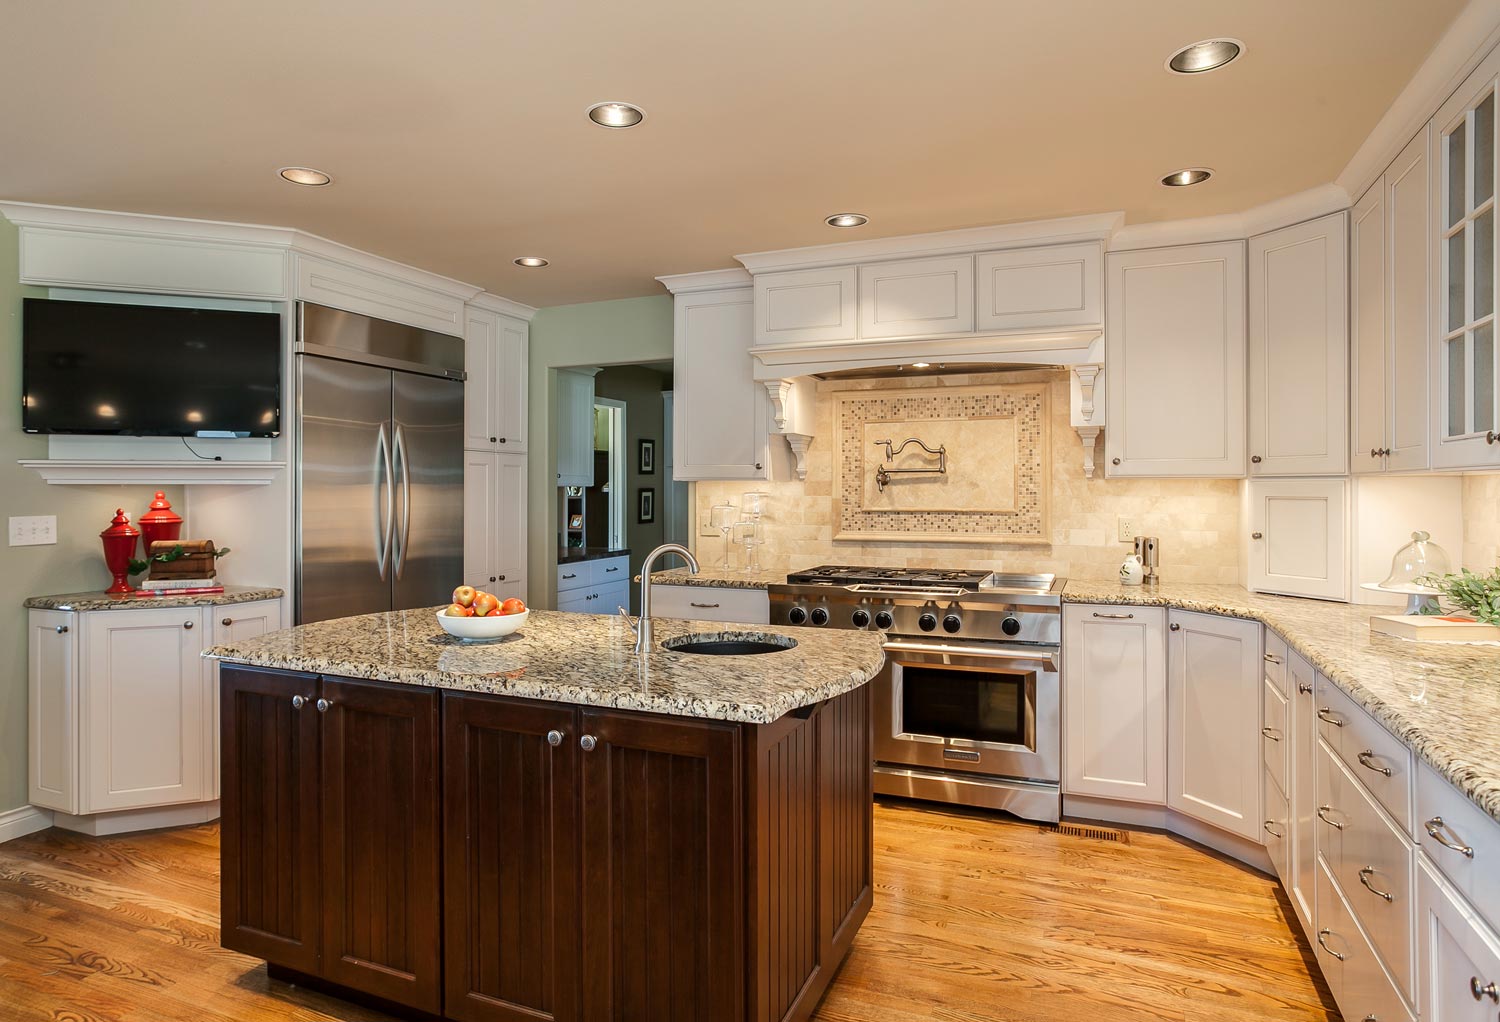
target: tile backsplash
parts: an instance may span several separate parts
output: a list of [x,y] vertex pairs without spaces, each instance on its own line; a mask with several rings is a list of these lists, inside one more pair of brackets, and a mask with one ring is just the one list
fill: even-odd
[[1500,473],[1467,475],[1463,477],[1462,491],[1463,511],[1463,540],[1462,565],[1476,571],[1488,571],[1500,564]]
[[[814,410],[814,440],[807,454],[807,481],[763,482],[707,482],[695,484],[697,521],[705,521],[712,505],[727,501],[739,506],[745,491],[759,488],[769,493],[763,563],[798,568],[826,562],[1047,571],[1074,578],[1111,578],[1132,546],[1116,541],[1118,515],[1130,516],[1138,533],[1160,537],[1162,577],[1185,582],[1237,583],[1238,579],[1239,481],[1194,479],[1104,480],[1102,466],[1093,479],[1084,478],[1082,442],[1069,423],[1069,385],[1067,371],[1041,370],[993,375],[930,377],[909,380],[827,381],[818,384]],[[1050,388],[1052,462],[1049,543],[965,543],[834,540],[838,525],[834,498],[835,394],[852,390],[1045,382]],[[790,476],[784,442],[772,439],[782,463],[775,466],[778,480]],[[704,553],[717,561],[720,542],[705,537],[696,541]]]

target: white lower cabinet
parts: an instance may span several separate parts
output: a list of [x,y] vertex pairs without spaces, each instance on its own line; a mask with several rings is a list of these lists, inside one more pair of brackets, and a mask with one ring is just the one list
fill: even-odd
[[76,632],[78,615],[66,611],[30,610],[28,620],[28,800],[33,804],[72,814],[78,813],[77,757],[78,661]]
[[630,577],[628,556],[622,555],[586,561],[572,561],[557,566],[557,611],[576,613],[615,614],[622,607],[629,609],[629,589]]
[[652,588],[652,616],[707,621],[752,624],[769,624],[769,602],[767,592],[763,590],[716,587],[655,584]]
[[1262,627],[1258,622],[1173,610],[1168,615],[1168,644],[1167,803],[1172,809],[1253,841],[1261,841],[1263,816],[1260,810],[1261,744]]
[[1419,859],[1417,870],[1417,957],[1421,967],[1418,982],[1420,992],[1419,1013],[1424,1022],[1494,1022],[1500,1002],[1500,937],[1426,859]]
[[1167,791],[1166,688],[1166,611],[1160,608],[1095,605],[1070,605],[1063,607],[1064,654],[1062,666],[1063,764],[1062,788],[1065,794],[1121,799],[1139,803],[1164,804]]
[[1301,479],[1251,480],[1249,484],[1249,508],[1248,587],[1251,591],[1346,601],[1349,595],[1347,535],[1348,505],[1348,482],[1343,478],[1329,479]]
[[[1316,838],[1316,780],[1315,767],[1318,738],[1315,691],[1317,673],[1299,653],[1289,650],[1286,657],[1290,744],[1290,786],[1288,790],[1291,823],[1290,878],[1286,883],[1289,899],[1305,931],[1311,935],[1315,918]],[[1269,648],[1274,633],[1267,632],[1267,644]]]
[[[281,601],[256,601],[250,603],[205,608],[205,616],[211,620],[211,644],[215,646],[246,640],[281,628]],[[206,750],[205,776],[208,780],[209,791],[204,795],[205,799],[215,800],[220,797],[220,733],[218,725],[220,714],[218,674],[218,663],[206,661],[208,669],[209,739]]]
[[1317,927],[1313,935],[1315,955],[1326,981],[1345,1019],[1360,1022],[1412,1022],[1414,1017],[1386,971],[1327,869],[1320,864],[1317,882]]

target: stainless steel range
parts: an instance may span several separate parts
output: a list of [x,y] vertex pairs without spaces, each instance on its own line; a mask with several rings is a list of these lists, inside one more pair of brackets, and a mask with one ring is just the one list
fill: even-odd
[[783,625],[878,630],[885,633],[886,666],[875,682],[875,791],[882,793],[1005,810],[1023,818],[1053,822],[1060,818],[1060,601],[1066,581],[1051,575],[1022,575],[968,571],[822,566],[789,575],[787,584],[769,586],[771,623]]

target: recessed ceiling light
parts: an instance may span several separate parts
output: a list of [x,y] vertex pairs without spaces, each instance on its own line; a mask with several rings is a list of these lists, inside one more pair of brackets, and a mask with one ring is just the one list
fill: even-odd
[[1209,168],[1186,168],[1164,176],[1161,180],[1162,184],[1169,187],[1181,187],[1199,184],[1208,180],[1215,173]]
[[1241,41],[1229,38],[1214,38],[1193,43],[1174,52],[1165,63],[1166,70],[1174,73],[1188,75],[1211,71],[1224,66],[1243,54],[1244,46]]
[[852,228],[861,226],[868,223],[869,218],[863,214],[855,213],[841,213],[825,218],[825,223],[830,226],[838,228]]
[[603,127],[619,129],[632,127],[642,122],[646,113],[640,108],[632,104],[615,101],[609,101],[596,104],[588,108],[587,114],[590,120]]
[[307,186],[323,186],[331,183],[331,176],[324,172],[315,169],[303,167],[286,167],[279,171],[280,176],[287,181],[295,184]]
[[549,265],[549,260],[541,257],[531,256],[526,257],[520,257],[513,260],[516,265],[530,268],[543,267]]

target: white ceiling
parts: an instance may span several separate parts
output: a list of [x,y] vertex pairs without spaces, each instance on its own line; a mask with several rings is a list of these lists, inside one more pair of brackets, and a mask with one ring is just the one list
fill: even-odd
[[[452,0],[423,4],[382,0],[48,2],[9,0],[0,9],[0,198],[297,227],[539,305],[661,293],[654,276],[732,266],[735,253],[1114,210],[1134,223],[1235,211],[1334,179],[1462,5],[1462,0],[927,0],[635,0],[631,4],[568,0]],[[1226,69],[1191,78],[1166,74],[1162,61],[1180,45],[1221,34],[1245,40],[1246,55]],[[622,132],[593,127],[583,111],[598,100],[631,100],[649,112],[643,126]],[[335,175],[331,188],[295,188],[275,175],[284,165],[311,165]],[[1167,190],[1157,179],[1185,165],[1216,168],[1209,184]],[[835,232],[821,218],[848,209],[870,215],[867,228]],[[523,271],[512,257],[546,255],[552,266]]]

